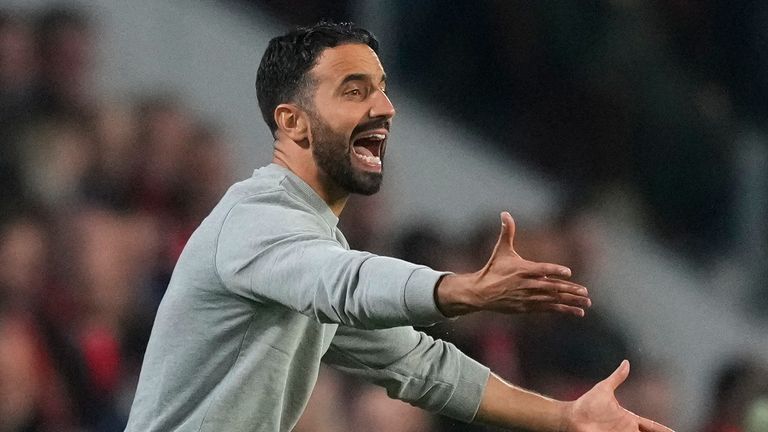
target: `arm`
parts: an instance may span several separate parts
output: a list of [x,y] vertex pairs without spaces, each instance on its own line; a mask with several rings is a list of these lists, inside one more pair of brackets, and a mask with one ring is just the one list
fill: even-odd
[[488,264],[478,272],[466,275],[448,275],[437,285],[438,280],[447,274],[400,260],[346,249],[333,237],[333,231],[311,208],[291,198],[281,190],[268,193],[246,197],[232,207],[222,224],[215,252],[215,266],[223,284],[236,294],[259,302],[278,303],[322,322],[369,329],[411,325],[430,325],[447,317],[484,309],[510,313],[541,310],[553,310],[583,315],[583,308],[589,305],[586,288],[571,282],[552,278],[547,275],[570,276],[570,269],[554,264],[536,263],[524,260],[513,250],[514,223],[508,213],[502,214],[502,234]]
[[275,192],[246,198],[233,206],[222,225],[215,253],[215,265],[222,283],[231,291],[240,296],[262,303],[282,305],[324,323],[335,323],[362,328],[384,328],[402,325],[430,325],[445,318],[437,308],[434,299],[434,286],[443,273],[404,261],[346,249],[333,237],[333,229],[309,208],[282,193]]
[[489,376],[488,369],[462,353],[453,345],[430,337],[409,327],[403,327],[381,330],[360,330],[340,325],[323,361],[333,367],[386,388],[388,395],[393,398],[405,401],[415,406],[465,422],[473,421]]
[[623,362],[613,374],[596,385],[576,401],[566,402],[551,399],[509,384],[478,363],[463,354],[451,344],[434,340],[425,334],[406,327],[369,331],[340,326],[323,361],[336,368],[384,387],[390,397],[408,402],[424,409],[466,422],[476,422],[506,428],[523,428],[534,431],[555,432],[673,432],[668,428],[634,414],[621,407],[613,393],[629,374],[629,362]]
[[638,432],[672,432],[671,429],[632,413],[620,406],[614,395],[616,388],[625,380],[629,373],[629,363],[625,360],[612,375],[599,383],[577,400],[572,402],[563,402],[547,398],[511,385],[492,374],[482,398],[476,421],[505,428],[518,427],[536,431],[557,432]]
[[538,431],[556,432],[565,431],[566,416],[568,407],[567,403],[551,399],[509,384],[496,375],[491,374],[476,417],[477,422],[506,428],[521,427],[531,430]]

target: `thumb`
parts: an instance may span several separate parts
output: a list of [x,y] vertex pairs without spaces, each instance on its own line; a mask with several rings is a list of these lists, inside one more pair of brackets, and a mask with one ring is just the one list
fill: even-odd
[[505,211],[501,213],[501,232],[499,240],[499,244],[507,247],[514,253],[514,240],[515,232],[516,228],[514,220],[509,212]]
[[630,368],[630,364],[628,360],[623,360],[619,366],[609,377],[604,380],[614,391],[625,381],[629,374]]

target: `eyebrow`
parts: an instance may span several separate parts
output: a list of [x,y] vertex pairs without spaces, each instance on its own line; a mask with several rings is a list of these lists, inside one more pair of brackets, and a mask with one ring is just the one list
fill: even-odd
[[[361,73],[354,73],[348,75],[344,77],[340,84],[341,85],[351,81],[364,81],[369,79],[370,75]],[[383,73],[380,82],[386,82],[386,73]]]

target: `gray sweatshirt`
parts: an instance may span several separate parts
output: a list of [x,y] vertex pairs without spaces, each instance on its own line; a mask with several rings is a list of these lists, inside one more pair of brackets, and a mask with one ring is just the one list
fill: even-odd
[[289,431],[295,425],[316,382],[320,361],[385,387],[391,397],[467,422],[474,418],[489,375],[488,369],[461,353],[452,345],[415,331],[410,325],[428,325],[443,319],[433,300],[434,286],[443,273],[396,259],[350,250],[329,207],[305,182],[286,169],[274,164],[257,170],[251,178],[233,185],[189,240],[177,264],[157,314],[145,356],[127,428],[131,432],[170,431]]

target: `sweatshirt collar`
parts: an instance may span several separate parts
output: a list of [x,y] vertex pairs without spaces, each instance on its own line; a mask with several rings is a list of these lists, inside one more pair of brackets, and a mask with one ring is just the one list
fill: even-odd
[[303,180],[289,169],[274,163],[272,163],[258,171],[263,170],[267,172],[272,172],[284,175],[288,182],[283,183],[288,191],[300,196],[304,201],[317,211],[320,216],[332,227],[336,227],[338,223],[339,219],[331,210],[325,201]]

